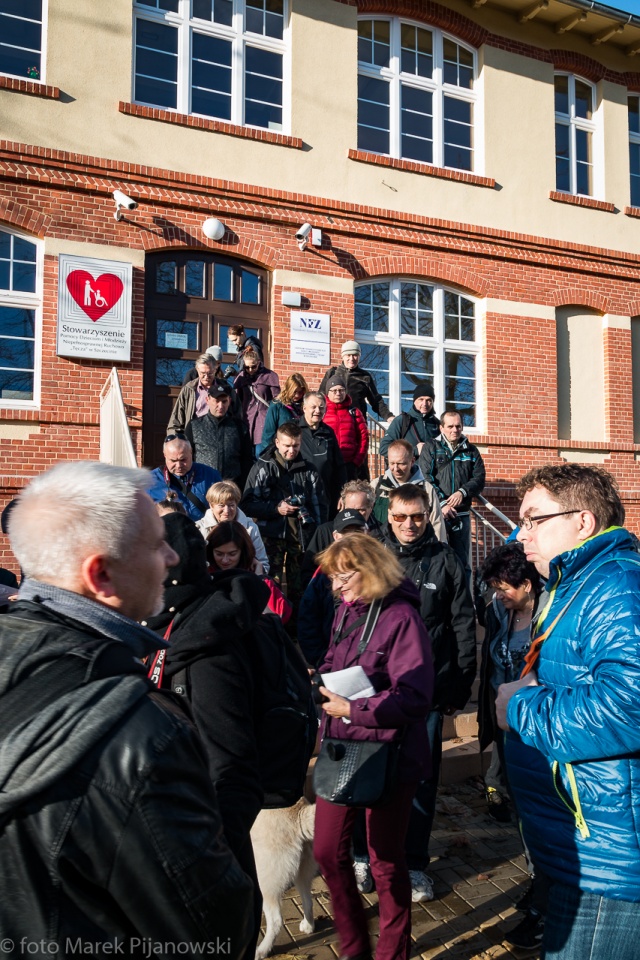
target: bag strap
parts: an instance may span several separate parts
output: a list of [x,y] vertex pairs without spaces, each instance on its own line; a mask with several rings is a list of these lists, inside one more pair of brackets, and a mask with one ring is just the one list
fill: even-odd
[[193,505],[204,513],[208,508],[208,504],[206,504],[198,497],[193,493],[188,485],[183,483],[179,477],[172,475],[172,481],[175,480],[180,490],[190,502]]
[[378,599],[373,602],[369,608],[365,625],[358,647],[358,657],[362,655],[368,644],[377,623],[381,610],[382,600]]
[[0,727],[4,738],[24,722],[37,714],[50,704],[84,683],[89,662],[76,654],[68,654],[59,658],[50,665],[31,675],[0,697]]
[[249,389],[251,393],[254,398],[268,408],[270,406],[269,402],[257,394],[252,385],[249,385]]
[[[167,648],[163,648],[158,650],[155,654],[148,672],[148,678],[156,687],[161,688],[163,679]],[[164,634],[164,639],[168,642],[170,637],[175,618],[175,616],[170,622]]]

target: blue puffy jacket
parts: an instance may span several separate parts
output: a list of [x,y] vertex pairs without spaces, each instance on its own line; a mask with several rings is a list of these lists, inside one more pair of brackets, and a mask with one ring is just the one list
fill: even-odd
[[542,612],[535,635],[547,629],[569,601],[574,598],[541,647],[537,669],[540,686],[525,688],[514,695],[508,704],[507,721],[511,729],[504,741],[510,783],[523,824],[523,833],[534,862],[554,880],[612,899],[640,902],[640,559],[635,551],[637,541],[623,528],[611,528],[552,560],[547,591],[541,599]]

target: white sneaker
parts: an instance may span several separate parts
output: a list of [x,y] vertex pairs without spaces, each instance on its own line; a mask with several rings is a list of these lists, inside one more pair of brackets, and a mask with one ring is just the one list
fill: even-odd
[[412,891],[412,902],[430,901],[434,900],[433,881],[424,871],[410,870],[409,873]]
[[374,885],[369,862],[367,861],[353,861],[353,867],[358,889],[360,893],[367,894],[373,891]]

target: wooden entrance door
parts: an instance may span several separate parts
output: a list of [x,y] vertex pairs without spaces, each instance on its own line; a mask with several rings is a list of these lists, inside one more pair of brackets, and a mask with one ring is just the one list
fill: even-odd
[[243,322],[246,332],[256,335],[264,344],[264,363],[268,366],[268,273],[251,264],[231,258],[199,251],[166,251],[146,257],[143,429],[143,464],[152,467],[162,464],[162,446],[171,412],[185,375],[193,366],[196,359],[209,345],[218,344],[223,348],[222,369],[234,363],[236,351],[226,336],[229,326]]

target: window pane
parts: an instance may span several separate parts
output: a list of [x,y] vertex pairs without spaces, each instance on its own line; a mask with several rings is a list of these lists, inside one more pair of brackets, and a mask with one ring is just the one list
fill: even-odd
[[473,302],[449,291],[445,291],[444,299],[445,317],[445,339],[475,341],[474,306]]
[[5,336],[35,338],[35,311],[31,309],[25,309],[17,307],[0,306],[0,335]]
[[556,123],[556,190],[564,192],[570,192],[570,173],[569,150],[569,128],[567,125]]
[[32,371],[6,370],[0,369],[0,397],[5,400],[28,401],[33,399],[33,389],[34,377]]
[[450,39],[443,38],[443,82],[469,89],[473,86],[473,54]]
[[231,118],[231,99],[232,71],[231,66],[232,46],[230,41],[193,32],[192,40],[192,112],[227,120]]
[[177,52],[178,32],[176,28],[143,20],[136,19],[136,59],[135,100],[175,108],[177,104]]
[[444,159],[445,165],[457,169],[471,170],[473,165],[472,145],[472,104],[451,97],[444,97]]
[[[195,18],[214,22],[226,26],[232,26],[233,4],[232,0],[192,0],[192,17]],[[178,0],[174,0],[177,5]]]
[[284,22],[283,0],[246,0],[245,27],[246,31],[275,38],[282,39]]
[[376,383],[377,389],[387,403],[389,400],[389,346],[382,344],[369,344],[361,343],[362,351],[360,362],[360,366],[372,374]]
[[14,258],[17,260],[26,261],[34,263],[36,262],[36,245],[33,243],[14,235]]
[[13,267],[13,281],[12,288],[14,291],[27,292],[35,292],[36,278],[36,268],[35,264],[31,264],[18,262],[14,262]]
[[274,130],[282,129],[282,55],[253,47],[246,46],[245,51],[245,123]]
[[[225,325],[221,325],[219,329],[219,343],[223,348],[223,352],[235,355],[237,351],[235,346],[229,339],[228,331],[230,326]],[[244,324],[246,337],[252,336],[256,337],[260,340],[262,339],[259,328],[251,328]]]
[[10,15],[38,21],[42,21],[42,0],[1,0],[0,7],[3,13]]
[[156,345],[163,348],[195,351],[199,349],[198,338],[199,324],[180,320],[158,320],[156,330]]
[[[41,61],[41,56],[39,52],[14,48],[0,43],[0,73],[12,75],[23,78],[40,79]],[[0,36],[2,35],[3,23],[4,18],[0,17]]]
[[433,288],[425,284],[411,283],[402,283],[400,301],[400,333],[404,334],[433,337],[433,307],[432,302]]
[[631,133],[636,133],[640,134],[640,97],[636,96],[630,96],[628,99],[628,111],[629,129]]
[[194,364],[192,359],[183,359],[157,358],[156,363],[156,385],[171,386],[181,386],[184,377]]
[[33,340],[27,339],[23,340],[19,339],[11,339],[0,337],[0,368],[6,368],[33,369],[34,365],[34,353],[35,345]]
[[389,283],[378,283],[377,284],[363,285],[356,288],[355,321],[356,328],[377,332],[389,332]]
[[475,426],[476,421],[475,412],[475,357],[467,355],[445,351],[445,410],[454,410],[462,415],[464,426]]
[[576,183],[577,193],[590,196],[592,192],[591,173],[592,168],[591,163],[591,133],[587,131],[576,129]]
[[401,64],[400,68],[402,72],[424,77],[432,78],[433,69],[433,37],[430,31],[407,24],[401,24]]
[[185,293],[190,297],[205,297],[205,265],[203,261],[192,260],[186,262],[185,275]]
[[630,184],[631,192],[630,202],[632,206],[640,207],[640,145],[636,144],[630,144],[630,160],[631,182]]
[[401,156],[408,159],[412,159],[422,162],[432,162],[433,156],[433,139],[432,96],[431,92],[402,85],[401,92]]
[[385,81],[369,77],[359,76],[358,81],[358,148],[378,153],[389,153],[389,84]]
[[156,275],[156,292],[163,294],[174,294],[176,291],[176,261],[165,261],[157,264]]
[[555,95],[555,112],[567,115],[569,114],[569,107],[568,76],[560,75],[555,77],[554,81]]
[[249,304],[260,304],[260,276],[245,270],[241,270],[241,302]]
[[576,79],[575,84],[575,109],[576,117],[587,119],[591,119],[593,110],[592,100],[593,98],[593,91],[590,86]]
[[216,263],[214,266],[214,299],[229,301],[233,299],[232,285],[233,281],[233,270],[231,266]]

